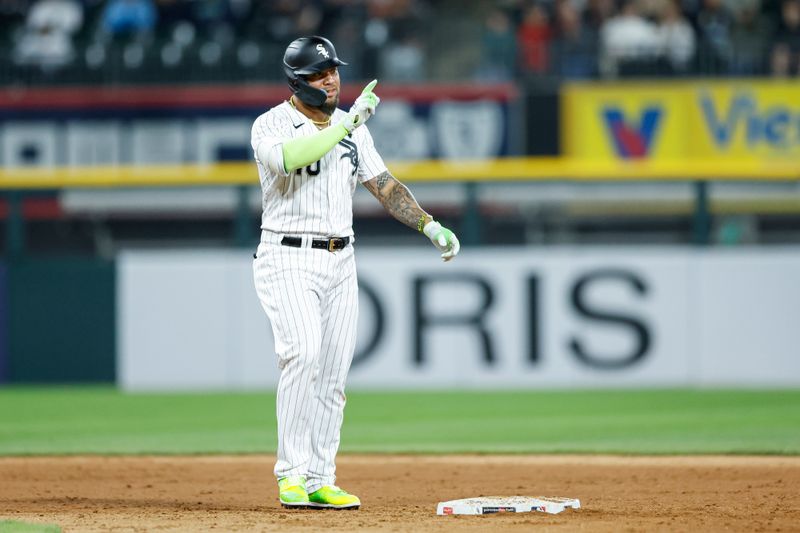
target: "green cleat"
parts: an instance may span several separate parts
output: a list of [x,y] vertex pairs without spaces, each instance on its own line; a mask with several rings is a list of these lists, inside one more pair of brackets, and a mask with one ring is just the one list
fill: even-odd
[[327,485],[308,495],[308,507],[338,509],[358,509],[360,506],[360,500],[357,496],[350,494],[336,486],[332,485]]
[[302,476],[288,476],[278,480],[280,502],[285,507],[307,507],[309,504],[309,497],[306,490],[306,479]]

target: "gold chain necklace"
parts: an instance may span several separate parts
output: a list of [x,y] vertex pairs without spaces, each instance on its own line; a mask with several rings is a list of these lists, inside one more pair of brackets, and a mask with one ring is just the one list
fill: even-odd
[[[332,117],[333,116],[329,116],[326,120],[322,121],[316,121],[308,117],[307,117],[314,125],[318,126],[322,126],[326,127],[330,125]],[[292,95],[289,100],[290,105],[296,110],[298,110],[294,102],[294,96]]]

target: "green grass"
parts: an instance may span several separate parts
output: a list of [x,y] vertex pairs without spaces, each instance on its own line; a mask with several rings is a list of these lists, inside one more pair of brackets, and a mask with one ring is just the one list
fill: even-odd
[[44,524],[35,524],[23,522],[7,520],[0,520],[0,533],[61,533],[61,529],[58,525]]
[[[760,391],[637,390],[633,391],[459,392],[349,393],[341,452],[618,453],[642,454],[713,453],[800,454],[800,390]],[[0,455],[100,453],[104,454],[153,453],[249,453],[274,452],[276,440],[274,393],[126,394],[107,387],[75,387],[53,388],[0,387]]]

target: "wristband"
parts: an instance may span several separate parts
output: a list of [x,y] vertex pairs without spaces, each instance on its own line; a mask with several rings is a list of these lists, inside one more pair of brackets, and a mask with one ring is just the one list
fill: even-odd
[[424,214],[418,219],[417,228],[419,232],[423,232],[423,230],[427,223],[433,221],[433,217],[429,216],[431,215]]

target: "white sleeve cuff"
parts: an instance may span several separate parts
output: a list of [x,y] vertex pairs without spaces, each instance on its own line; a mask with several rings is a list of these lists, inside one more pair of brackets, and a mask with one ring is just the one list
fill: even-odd
[[264,139],[258,146],[256,152],[256,156],[259,162],[271,173],[280,176],[287,176],[288,174],[284,167],[284,163],[282,143],[276,142],[272,139]]

